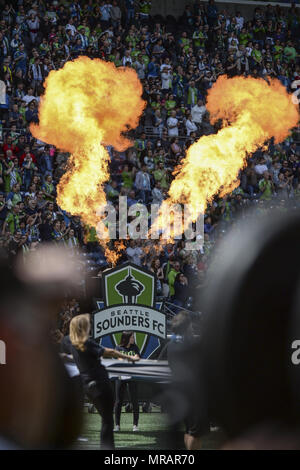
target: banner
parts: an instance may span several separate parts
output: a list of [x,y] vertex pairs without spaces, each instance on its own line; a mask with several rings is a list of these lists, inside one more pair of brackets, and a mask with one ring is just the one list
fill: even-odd
[[102,310],[94,315],[94,337],[98,337],[107,334],[113,334],[120,331],[130,330],[142,332],[154,335],[164,339],[166,338],[166,318],[163,313],[149,307],[139,306],[127,304],[112,307]]

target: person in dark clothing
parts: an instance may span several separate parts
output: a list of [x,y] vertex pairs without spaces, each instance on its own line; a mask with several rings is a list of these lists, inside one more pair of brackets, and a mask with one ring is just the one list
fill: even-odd
[[84,391],[81,377],[79,373],[78,368],[74,367],[72,355],[72,345],[69,334],[64,336],[61,330],[59,329],[53,331],[52,336],[52,340],[63,362],[69,377],[76,402],[81,414],[81,417],[83,417],[84,401]]
[[21,252],[22,248],[22,234],[20,230],[16,230],[16,231],[9,243],[9,255],[10,265],[14,265],[13,264],[18,254]]
[[187,279],[182,273],[178,273],[175,279],[174,286],[174,292],[175,290],[173,302],[174,304],[180,306],[178,307],[183,307],[188,298],[189,291],[188,288],[188,283]]
[[167,405],[171,424],[174,430],[181,428],[181,421],[185,422],[186,430],[184,436],[184,442],[187,450],[197,450],[201,448],[201,437],[209,431],[209,421],[207,413],[206,400],[204,394],[203,386],[201,387],[201,366],[200,362],[201,354],[201,342],[193,336],[192,321],[188,312],[182,310],[172,319],[171,328],[174,335],[167,347],[167,356],[172,375],[172,380],[171,395],[169,396]]
[[237,62],[233,54],[229,55],[228,59],[225,65],[226,70],[226,74],[231,78],[235,76],[237,73]]
[[[115,413],[115,431],[120,431],[120,424],[121,410],[126,389],[128,386],[129,394],[133,407],[133,431],[138,431],[139,410],[138,397],[138,390],[137,383],[132,381],[124,380],[126,379],[118,378],[115,385],[116,390]],[[130,357],[140,357],[140,353],[139,349],[135,343],[135,339],[133,331],[124,331],[122,334],[120,344],[115,350],[120,351]]]
[[59,351],[61,354],[72,355],[72,345],[69,334],[65,336],[63,336],[59,342]]
[[43,222],[39,227],[40,234],[42,242],[43,241],[48,241],[52,240],[52,223],[51,225],[52,216],[50,212],[47,212],[45,215]]
[[83,244],[84,240],[83,226],[82,225],[79,217],[74,217],[71,222],[71,227],[74,231],[74,234],[75,236],[78,240],[81,246]]
[[188,292],[189,296],[194,295],[194,291],[197,287],[199,283],[198,272],[197,267],[194,260],[192,256],[187,257],[187,258],[183,267],[183,273],[187,280],[188,284]]
[[102,419],[102,424],[100,440],[100,448],[108,450],[114,449],[113,424],[113,394],[111,388],[108,374],[100,359],[101,357],[127,359],[135,362],[140,358],[136,355],[129,356],[121,352],[111,349],[105,348],[97,344],[93,339],[89,338],[90,330],[90,318],[88,314],[75,316],[71,321],[70,326],[70,338],[72,345],[71,351],[75,362],[79,370],[82,380],[84,389],[87,395],[95,406]]

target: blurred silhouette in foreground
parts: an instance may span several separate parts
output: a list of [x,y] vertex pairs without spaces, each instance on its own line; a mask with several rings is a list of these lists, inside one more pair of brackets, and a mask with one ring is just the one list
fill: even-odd
[[20,259],[14,267],[9,267],[5,261],[0,261],[1,299],[0,306],[0,339],[6,344],[6,364],[0,365],[0,449],[18,448],[41,449],[65,448],[72,444],[79,432],[81,425],[81,416],[80,401],[63,364],[51,340],[50,330],[54,328],[57,320],[57,309],[64,297],[66,290],[71,292],[76,290],[80,281],[79,273],[74,267],[75,260],[70,258],[66,249],[49,246],[44,246],[37,251],[28,253],[25,264]]
[[[200,396],[195,395],[195,387],[199,373],[199,369],[195,368],[191,359],[196,352],[199,353],[198,345],[198,341],[193,335],[192,319],[188,312],[181,310],[172,320],[171,326],[172,331],[175,335],[170,342],[167,350],[169,363],[173,378],[172,387],[174,403],[172,413],[174,424],[179,425],[182,420],[185,426],[184,439],[184,444],[187,450],[196,450],[201,449],[201,436],[207,432],[209,428],[208,423],[205,418],[205,413],[202,407],[203,401]],[[199,368],[200,363],[198,360],[196,363]],[[188,386],[193,383],[192,387]],[[200,392],[198,388],[197,392]]]
[[171,324],[171,328],[173,335],[170,342],[167,345],[167,357],[172,374],[172,382],[164,398],[166,410],[168,411],[170,430],[168,447],[173,448],[182,448],[181,430],[183,423],[185,428],[184,433],[184,445],[187,450],[196,450],[201,449],[202,443],[201,437],[209,431],[209,423],[208,419],[205,395],[206,392],[201,381],[202,377],[201,355],[201,343],[198,337],[194,336],[192,316],[188,312],[183,310],[173,317]]
[[[222,430],[223,449],[300,449],[300,246],[299,242],[300,226],[300,213],[296,211],[281,213],[272,211],[263,217],[250,215],[235,225],[234,229],[222,240],[216,249],[210,268],[205,290],[201,294],[202,324],[198,338],[191,336],[189,319],[185,311],[173,318],[172,329],[176,335],[168,347],[169,362],[173,373],[173,382],[166,397],[171,427],[169,438],[173,448],[182,448],[182,442],[176,442],[176,431],[181,429],[179,423],[186,422],[188,426],[185,442],[187,448],[200,448],[202,438],[208,431],[208,423],[216,423]],[[197,433],[190,432],[195,427]]]
[[226,449],[300,449],[300,364],[292,360],[296,340],[300,340],[300,302],[299,292],[300,270],[300,212],[270,213],[268,217],[253,219],[250,225],[248,218],[226,237],[219,248],[212,266],[204,301],[206,318],[203,334],[201,363],[204,367],[199,393],[205,388],[210,417],[220,425],[227,437]]

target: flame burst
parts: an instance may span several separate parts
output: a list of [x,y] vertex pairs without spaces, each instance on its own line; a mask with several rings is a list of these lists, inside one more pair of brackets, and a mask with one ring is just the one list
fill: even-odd
[[286,138],[291,128],[297,125],[299,117],[297,108],[293,103],[291,97],[281,83],[275,79],[270,79],[268,84],[264,79],[237,77],[230,79],[222,75],[208,92],[207,107],[210,114],[212,124],[223,119],[223,128],[216,134],[202,137],[189,148],[185,157],[174,173],[175,177],[170,187],[168,199],[162,204],[159,216],[154,225],[154,230],[159,227],[163,230],[164,213],[168,211],[171,204],[178,203],[188,204],[191,217],[191,221],[195,221],[200,213],[204,213],[208,202],[217,194],[224,195],[230,192],[239,185],[238,176],[239,172],[246,164],[246,158],[249,153],[253,153],[269,139],[274,136],[275,143],[279,143]]
[[[132,143],[122,134],[136,127],[144,108],[144,102],[141,98],[142,92],[142,86],[135,71],[128,68],[116,68],[114,64],[97,59],[92,60],[82,56],[75,60],[66,63],[63,68],[57,71],[51,71],[44,83],[45,93],[42,98],[39,108],[39,125],[31,124],[30,129],[33,136],[55,146],[60,149],[71,153],[67,171],[60,180],[57,190],[57,201],[61,208],[74,215],[80,216],[83,222],[103,234],[105,230],[96,210],[107,203],[103,185],[109,178],[108,166],[109,160],[109,155],[103,145],[112,145],[117,151],[122,151],[129,147]],[[119,255],[108,249],[107,245],[109,238],[102,239],[108,261],[114,263]]]

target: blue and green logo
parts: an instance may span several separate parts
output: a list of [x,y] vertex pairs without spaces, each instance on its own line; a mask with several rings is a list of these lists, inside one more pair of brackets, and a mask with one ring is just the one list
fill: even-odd
[[104,299],[96,301],[98,310],[94,314],[94,328],[93,335],[95,339],[100,338],[100,341],[103,346],[113,348],[120,343],[122,331],[134,331],[135,335],[136,343],[140,350],[142,357],[146,358],[151,357],[156,350],[160,347],[160,340],[166,338],[166,317],[164,313],[160,311],[161,303],[156,303],[156,279],[153,273],[145,269],[130,263],[126,263],[121,266],[108,270],[103,273],[103,285]]

